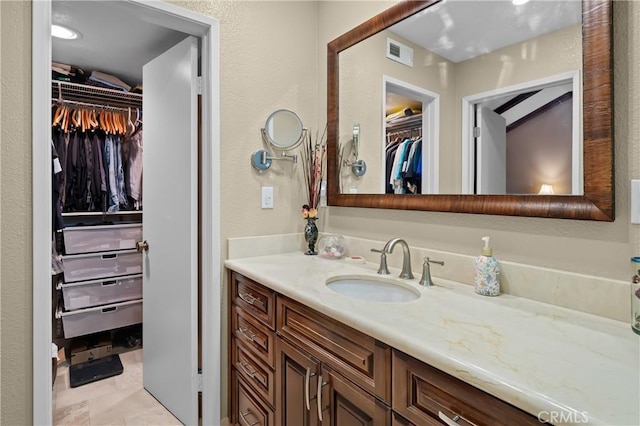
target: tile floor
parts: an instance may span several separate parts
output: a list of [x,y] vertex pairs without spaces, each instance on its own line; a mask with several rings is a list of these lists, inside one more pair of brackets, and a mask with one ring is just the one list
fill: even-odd
[[53,392],[53,413],[54,425],[72,425],[76,426],[87,425],[130,425],[182,425],[179,421],[146,391],[143,389],[142,380],[142,349],[119,354],[125,371],[122,374],[75,388],[70,388],[68,370],[69,366],[68,361],[59,366]]

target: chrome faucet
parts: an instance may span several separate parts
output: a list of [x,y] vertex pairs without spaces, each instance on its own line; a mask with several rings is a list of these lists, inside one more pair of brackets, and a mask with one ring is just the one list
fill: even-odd
[[413,279],[414,277],[411,271],[411,259],[409,247],[405,240],[398,238],[394,238],[387,242],[382,250],[375,249],[371,249],[372,252],[381,253],[381,261],[378,274],[389,274],[389,271],[387,267],[386,255],[392,253],[393,250],[396,244],[401,244],[403,251],[403,263],[402,270],[399,277],[405,279]]
[[439,265],[444,265],[444,261],[440,261],[432,260],[428,257],[424,257],[424,260],[422,277],[418,283],[424,286],[433,286],[433,283],[430,272],[430,263],[441,264]]

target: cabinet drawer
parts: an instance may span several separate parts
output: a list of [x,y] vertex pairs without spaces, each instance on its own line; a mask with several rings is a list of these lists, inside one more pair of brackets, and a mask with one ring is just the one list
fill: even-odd
[[142,322],[143,308],[142,299],[138,300],[130,301],[120,303],[66,312],[61,312],[65,338],[70,338],[90,334],[140,323]]
[[234,336],[248,347],[251,352],[258,356],[258,358],[266,362],[270,367],[274,368],[275,362],[275,333],[267,329],[264,324],[259,322],[251,315],[239,307],[234,305],[231,314],[231,329]]
[[232,272],[231,279],[231,296],[232,302],[240,307],[273,330],[275,329],[275,292],[237,273]]
[[232,342],[232,349],[231,358],[232,364],[236,369],[238,374],[243,377],[250,386],[266,401],[273,407],[275,404],[275,381],[274,372],[241,343],[233,337]]
[[234,370],[231,377],[232,393],[232,408],[231,419],[232,423],[242,426],[275,426],[274,415],[274,411],[253,394],[250,387],[239,377]]
[[119,251],[62,256],[65,283],[114,277],[118,276],[142,273],[142,253],[137,252],[137,250],[125,250]]
[[142,298],[142,273],[137,275],[125,276],[114,279],[85,281],[76,282],[60,285],[64,300],[64,305],[67,310],[74,310],[89,307],[102,305]]
[[393,409],[410,421],[416,424],[439,424],[432,422],[442,414],[450,419],[459,416],[457,423],[462,426],[474,425],[483,426],[541,425],[537,418],[515,407],[437,369],[419,361],[401,352],[393,350]]
[[385,402],[390,403],[391,397],[391,385],[388,380],[391,376],[391,351],[388,346],[360,332],[285,297],[277,296],[277,332],[307,351],[312,355],[361,387]]
[[[393,411],[391,426],[416,426],[398,414]],[[425,426],[442,426],[442,423],[434,419],[429,419],[422,424]]]
[[142,223],[134,224],[107,225],[93,226],[82,226],[68,227],[64,228],[63,233],[66,254],[74,254],[96,252],[131,249],[135,249],[137,242],[142,240]]

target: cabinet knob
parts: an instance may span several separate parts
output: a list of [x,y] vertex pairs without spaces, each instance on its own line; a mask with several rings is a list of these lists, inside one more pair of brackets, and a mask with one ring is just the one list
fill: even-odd
[[138,252],[148,251],[149,249],[149,245],[146,240],[144,241],[138,242],[136,243],[136,247]]

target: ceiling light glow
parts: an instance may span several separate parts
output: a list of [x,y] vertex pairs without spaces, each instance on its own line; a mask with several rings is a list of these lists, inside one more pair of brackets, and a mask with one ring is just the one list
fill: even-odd
[[526,3],[530,1],[528,0],[512,0],[513,5],[515,5],[517,6],[525,4]]
[[70,40],[79,38],[80,37],[79,33],[69,28],[59,25],[51,25],[51,35],[58,38]]

